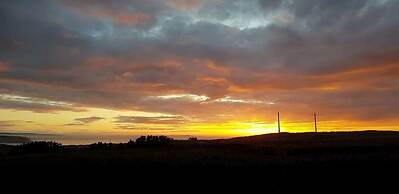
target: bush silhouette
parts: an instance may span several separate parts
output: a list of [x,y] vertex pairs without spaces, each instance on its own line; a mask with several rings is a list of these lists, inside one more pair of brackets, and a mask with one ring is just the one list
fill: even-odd
[[32,142],[24,143],[23,144],[16,146],[11,151],[12,154],[18,154],[33,153],[50,152],[54,152],[62,150],[63,148],[62,144],[52,141],[36,141]]
[[[172,143],[173,141],[173,139],[166,136],[142,136],[138,138],[137,138],[135,142],[134,141],[134,145],[146,145],[151,146],[164,145],[168,145]],[[133,141],[131,139],[128,143],[128,145],[133,145]]]
[[89,145],[89,149],[105,149],[112,148],[113,146],[113,144],[111,143],[97,142],[98,143],[91,144]]
[[126,143],[127,147],[134,147],[136,145],[134,140],[130,140]]
[[146,136],[142,136],[138,138],[137,138],[135,142],[135,144],[137,144],[142,145],[147,144],[147,137]]
[[191,137],[187,140],[193,142],[197,142],[199,140],[195,137]]

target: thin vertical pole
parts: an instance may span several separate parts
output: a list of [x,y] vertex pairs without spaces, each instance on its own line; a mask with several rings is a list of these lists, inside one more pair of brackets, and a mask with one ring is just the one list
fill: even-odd
[[280,126],[280,112],[278,112],[278,133],[281,133]]
[[315,112],[314,114],[314,125],[315,133],[319,132],[318,131],[317,126],[317,116]]

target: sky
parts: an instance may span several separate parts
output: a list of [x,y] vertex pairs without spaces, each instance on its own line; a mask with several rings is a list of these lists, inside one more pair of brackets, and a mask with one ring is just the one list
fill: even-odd
[[318,113],[320,131],[371,130],[399,130],[399,1],[395,0],[149,0],[1,0],[0,8],[0,132],[19,132],[109,137],[157,134],[179,137],[193,136],[212,138],[252,135],[276,132],[276,113],[281,112],[282,130],[288,132],[304,132],[313,130],[313,113]]

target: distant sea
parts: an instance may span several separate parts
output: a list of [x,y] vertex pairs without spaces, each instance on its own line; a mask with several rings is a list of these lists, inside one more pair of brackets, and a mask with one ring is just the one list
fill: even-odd
[[[55,141],[64,145],[85,145],[99,142],[124,143],[128,142],[131,139],[136,139],[140,136],[130,135],[115,135],[117,134],[109,135],[102,135],[98,136],[90,135],[77,135],[49,134],[27,133],[0,133],[0,136],[11,136],[26,137],[33,141]],[[177,139],[186,139],[192,136],[171,136],[172,138]],[[217,137],[197,137],[200,139],[214,139]],[[9,145],[11,143],[6,143]],[[17,145],[18,143],[14,144]]]
[[[28,138],[32,141],[53,141],[61,143],[64,145],[83,145],[95,143],[100,142],[108,142],[117,143],[126,142],[130,140],[131,139],[135,139],[138,137],[136,136],[102,136],[100,137],[84,135],[85,136],[73,135],[49,134],[26,133],[25,133],[0,133],[0,136],[11,136],[24,137]],[[17,145],[21,143],[4,143],[0,142],[2,144],[13,145]]]

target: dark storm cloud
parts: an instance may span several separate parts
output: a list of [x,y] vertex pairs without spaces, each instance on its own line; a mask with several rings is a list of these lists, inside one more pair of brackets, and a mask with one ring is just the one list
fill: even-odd
[[[352,117],[365,120],[380,117],[398,117],[399,113],[389,108],[396,103],[392,99],[398,96],[399,32],[399,2],[394,0],[295,0],[223,0],[214,1],[156,0],[126,0],[114,1],[92,0],[87,1],[5,0],[0,3],[0,93],[72,103],[77,106],[89,106],[133,110],[140,110],[183,115],[201,115],[221,113],[242,105],[171,100],[167,102],[148,97],[182,94],[210,96],[210,101],[228,96],[277,102],[276,106],[297,108],[292,112],[309,109],[303,107],[315,105],[331,112],[331,117],[339,116],[342,109],[352,109]],[[48,105],[13,101],[12,103],[0,101],[0,107],[37,111]],[[247,104],[245,112],[261,112],[274,110]]]
[[162,11],[161,4],[155,1],[151,0],[139,0],[133,1],[129,0],[109,1],[98,0],[80,1],[73,1],[61,0],[62,4],[68,7],[73,9],[83,15],[88,15],[86,16],[92,17],[92,19],[104,22],[110,21],[114,24],[122,26],[126,25],[129,26],[133,26],[141,28],[149,28],[157,22],[157,18],[158,14]]
[[1,53],[0,57],[10,62],[13,69],[24,71],[32,70],[36,67],[44,68],[46,67],[57,68],[55,67],[65,66],[78,61],[82,57],[78,54],[86,48],[84,39],[60,23],[63,19],[63,15],[59,13],[59,8],[55,5],[54,1],[49,1],[41,0],[33,2],[29,1],[15,0],[17,1],[2,1],[0,7],[2,16],[0,20],[2,27],[0,34],[1,48]]
[[396,46],[399,40],[394,34],[398,34],[398,24],[399,22],[397,10],[398,6],[398,1],[368,1],[350,0],[328,1],[285,1],[281,7],[286,12],[280,17],[287,16],[292,16],[292,21],[286,25],[274,25],[266,28],[265,34],[269,34],[266,44],[266,55],[281,53],[276,57],[272,57],[285,68],[292,68],[298,71],[303,71],[313,73],[329,73],[333,71],[344,71],[356,67],[372,65],[379,65],[384,62],[373,59],[370,60],[370,55],[383,55],[376,59],[389,58],[391,62],[398,62],[398,57],[391,56],[391,52],[397,53],[398,51]]

